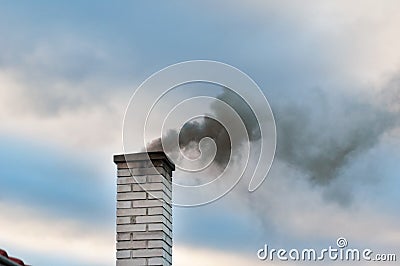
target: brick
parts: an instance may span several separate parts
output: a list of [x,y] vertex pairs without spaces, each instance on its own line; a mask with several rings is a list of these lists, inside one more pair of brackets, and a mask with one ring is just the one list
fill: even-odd
[[168,265],[172,265],[172,255],[171,255],[167,253],[165,255],[166,260],[171,264]]
[[149,191],[148,194],[148,198],[151,199],[159,199],[164,200],[168,202],[171,202],[171,199],[169,195],[164,191]]
[[142,249],[147,248],[147,241],[119,241],[116,246],[117,248],[117,250],[123,250],[130,249],[128,250],[135,249]]
[[162,240],[149,240],[147,244],[148,248],[163,248],[165,250],[170,254],[172,254],[172,248],[169,244]]
[[161,232],[154,231],[156,232],[139,232],[132,235],[132,239],[135,240],[163,240],[165,239],[167,241],[165,233]]
[[146,183],[146,176],[137,176],[133,177],[132,176],[128,177],[118,177],[117,180],[117,185],[128,184],[137,184]]
[[144,224],[123,224],[121,225],[117,225],[117,232],[135,232],[146,231],[146,225]]
[[136,250],[132,250],[132,256],[137,257],[163,257],[165,253],[166,252],[162,249],[140,249]]
[[149,191],[154,191],[152,190],[158,191],[162,191],[167,189],[167,187],[162,183],[145,183],[140,185],[136,184],[133,184],[132,187],[132,191],[144,191],[142,190]]
[[171,232],[170,228],[168,228],[165,224],[159,223],[155,223],[157,224],[148,224],[148,231],[162,231],[169,235],[171,234]]
[[133,176],[133,175],[130,169],[119,169],[118,168],[117,173],[118,178],[125,177],[129,177]]
[[124,258],[131,258],[131,252],[130,250],[126,250],[120,251],[118,250],[116,254],[117,259]]
[[170,191],[172,189],[172,185],[171,180],[169,180],[164,177],[160,175],[148,175],[147,178],[147,183],[164,183]]
[[121,241],[130,240],[131,238],[131,233],[129,232],[127,233],[117,233],[117,238],[116,236],[117,241]]
[[131,205],[131,201],[117,201],[117,209],[126,209],[131,208],[132,204]]
[[147,182],[150,183],[162,183],[163,181],[164,179],[165,181],[165,177],[161,175],[148,175],[147,178]]
[[168,173],[167,172],[163,167],[151,167],[147,168],[137,168],[125,169],[121,169],[117,170],[117,173],[118,177],[140,176],[153,175],[158,175],[167,176]]
[[117,192],[126,192],[131,191],[131,185],[129,184],[127,185],[117,185]]
[[131,223],[131,217],[127,216],[128,217],[117,217],[117,221],[116,219],[117,225],[122,224],[127,224]]
[[146,209],[134,208],[136,209],[129,208],[131,209],[117,209],[117,217],[128,216],[146,215]]
[[147,224],[158,223],[163,224],[169,228],[170,230],[172,229],[172,225],[170,221],[165,217],[161,215],[156,215],[158,216],[137,216],[135,220],[138,224],[146,223]]
[[133,200],[142,199],[146,199],[147,195],[146,192],[127,192],[123,193],[119,192],[121,193],[117,193],[117,200],[120,201]]
[[156,207],[163,206],[164,203],[162,201],[154,199],[155,200],[138,200],[132,201],[132,204],[133,208],[138,207],[138,208],[151,207]]
[[146,266],[147,264],[147,259],[143,258],[135,258],[131,259],[118,259],[116,265],[117,266]]
[[136,217],[136,222],[139,223],[162,223],[165,219],[166,218],[160,215],[156,215],[158,216],[140,216]]
[[[163,240],[167,242],[171,247],[172,245],[172,238],[170,236],[166,236]],[[155,230],[154,232],[156,232]]]
[[169,190],[164,190],[164,192],[168,195],[172,202],[172,192]]
[[153,266],[169,266],[171,265],[166,259],[161,257],[156,257],[158,258],[149,258],[148,261],[148,265]]
[[172,191],[172,182],[169,181],[164,178],[162,182],[164,184],[165,184],[169,191]]
[[172,219],[171,214],[170,214],[172,211],[170,207],[168,212],[164,207],[154,207],[152,208],[148,208],[147,213],[149,215],[162,215],[168,219],[170,222]]

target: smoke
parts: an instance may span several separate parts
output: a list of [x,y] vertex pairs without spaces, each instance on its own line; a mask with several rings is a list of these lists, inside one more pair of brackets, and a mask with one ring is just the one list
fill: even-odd
[[339,97],[319,91],[313,96],[311,101],[306,104],[302,104],[294,102],[276,109],[276,117],[279,141],[277,147],[277,157],[292,166],[306,173],[313,182],[320,184],[326,184],[338,177],[348,164],[359,155],[365,152],[378,143],[383,134],[398,125],[399,119],[398,113],[390,111],[380,105],[361,101],[353,97],[349,99]]
[[224,126],[216,120],[207,117],[203,117],[200,121],[190,121],[184,125],[179,133],[175,130],[171,130],[163,137],[164,149],[162,145],[161,138],[154,140],[148,145],[147,150],[161,150],[165,149],[168,153],[172,151],[167,147],[172,147],[173,139],[176,134],[179,134],[179,148],[186,156],[192,159],[196,158],[200,153],[199,144],[201,139],[208,137],[214,140],[217,149],[214,161],[222,170],[227,164],[231,155],[231,144],[229,135]]
[[[307,95],[278,102],[273,108],[276,120],[278,141],[277,146],[276,158],[291,168],[300,172],[299,176],[304,177],[312,184],[323,190],[323,194],[326,200],[333,201],[343,206],[349,205],[353,199],[353,191],[356,186],[375,183],[380,177],[360,169],[354,171],[353,166],[357,164],[364,155],[379,144],[382,139],[400,125],[400,110],[394,96],[399,94],[399,83],[394,79],[380,90],[375,90],[363,88],[363,94],[359,94],[337,90],[325,90],[319,89],[307,90]],[[375,161],[370,161],[368,165],[374,165]]]
[[[276,158],[292,168],[301,172],[312,184],[327,187],[335,180],[339,178],[353,162],[361,155],[365,153],[379,142],[384,134],[400,125],[399,104],[395,99],[399,99],[399,79],[393,79],[381,92],[372,93],[372,98],[367,95],[357,95],[319,89],[307,90],[307,94],[302,97],[290,97],[273,101],[273,109],[276,122],[278,140],[277,145]],[[209,137],[215,140],[218,149],[215,161],[220,168],[225,167],[232,151],[234,159],[240,152],[231,149],[229,135],[220,123],[210,118],[206,118],[199,121],[192,121],[183,126],[179,134],[179,145],[182,150],[191,153],[198,154],[199,141],[204,137]],[[260,140],[260,129],[254,114],[249,106],[236,94],[226,90],[216,98],[232,106],[243,120],[251,143],[255,143]],[[228,121],[233,118],[231,114],[219,108],[217,104],[212,104],[212,109],[217,120]],[[349,193],[345,188],[338,193],[334,193],[333,199],[341,203],[346,203],[351,200],[345,195]],[[161,140],[157,139],[149,144],[148,149],[162,150]],[[170,136],[177,133],[172,131],[163,138],[167,144],[170,140]]]
[[[216,102],[211,104],[211,109],[216,119],[208,117],[204,117],[198,120],[188,122],[184,125],[179,132],[179,147],[186,156],[196,158],[200,153],[199,146],[200,140],[206,137],[213,139],[216,145],[217,150],[214,161],[219,170],[223,170],[228,163],[233,152],[233,161],[237,156],[238,152],[233,150],[230,137],[226,129],[219,121],[225,121],[225,123],[233,123],[232,119],[237,119],[232,113],[223,108]],[[226,89],[216,98],[230,105],[237,113],[241,118],[245,126],[250,142],[259,140],[261,137],[260,129],[258,125],[257,120],[252,110],[245,101],[236,94]],[[164,149],[168,152],[168,147],[171,147],[170,143],[173,143],[173,139],[178,132],[174,130],[170,130],[163,138]],[[154,140],[147,145],[147,150],[163,150],[163,146],[160,138]],[[245,141],[245,136],[242,137],[241,141]]]

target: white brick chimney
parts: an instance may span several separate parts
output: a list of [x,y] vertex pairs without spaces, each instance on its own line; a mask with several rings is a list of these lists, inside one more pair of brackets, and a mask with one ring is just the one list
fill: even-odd
[[171,204],[172,194],[172,171],[175,170],[175,166],[167,157],[163,152],[150,152],[146,153],[140,153],[120,155],[114,155],[114,161],[117,166],[117,242],[116,246],[117,250],[117,266],[150,265],[162,265],[168,266],[172,265],[172,208]]

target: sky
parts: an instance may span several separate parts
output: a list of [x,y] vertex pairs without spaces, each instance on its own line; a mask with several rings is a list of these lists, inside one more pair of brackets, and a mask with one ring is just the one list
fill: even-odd
[[[277,147],[275,159],[267,179],[257,191],[248,194],[246,180],[241,181],[231,193],[216,202],[196,208],[174,208],[174,245],[173,258],[175,266],[198,265],[297,265],[290,262],[270,262],[257,260],[257,250],[267,244],[276,248],[324,248],[335,243],[337,238],[346,237],[352,247],[366,248],[400,255],[400,192],[400,49],[400,3],[394,0],[334,1],[205,1],[197,2],[177,1],[34,1],[3,1],[0,8],[0,167],[0,247],[32,265],[53,266],[106,266],[115,264],[115,219],[116,171],[111,155],[122,153],[122,121],[130,97],[138,86],[152,74],[169,65],[188,60],[203,59],[220,61],[235,66],[249,75],[259,86],[267,98],[274,114],[277,130]],[[327,261],[312,265],[330,265]],[[177,178],[186,176],[176,171]],[[357,265],[337,262],[332,264]]]

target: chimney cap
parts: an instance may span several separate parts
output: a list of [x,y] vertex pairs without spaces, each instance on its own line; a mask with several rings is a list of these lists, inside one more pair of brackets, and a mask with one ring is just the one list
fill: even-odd
[[145,161],[150,159],[151,161],[160,160],[167,162],[173,172],[175,170],[175,166],[174,164],[163,151],[151,151],[149,152],[140,152],[136,153],[122,154],[114,155],[114,163],[118,164],[119,163],[126,163],[138,161]]

